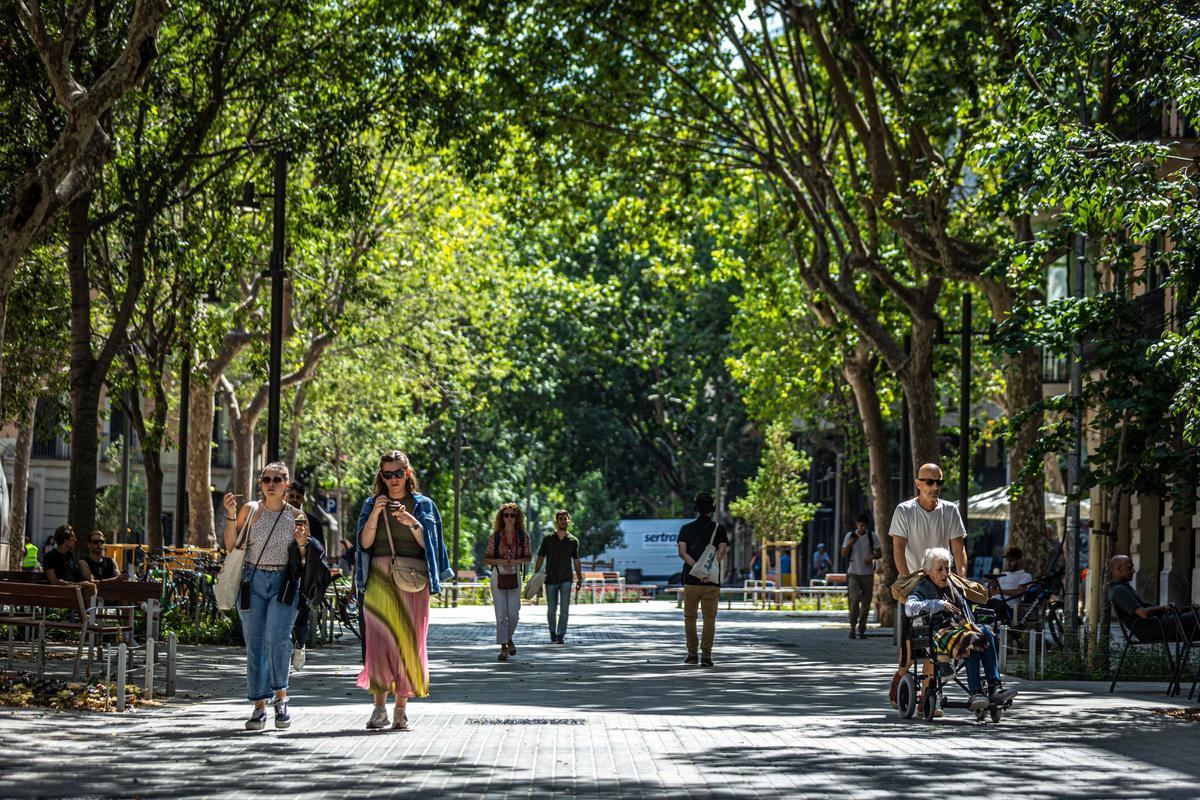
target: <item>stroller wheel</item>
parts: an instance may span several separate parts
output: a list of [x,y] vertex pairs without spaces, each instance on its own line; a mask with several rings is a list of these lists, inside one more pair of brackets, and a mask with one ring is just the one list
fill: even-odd
[[901,718],[910,720],[914,715],[917,708],[917,682],[910,671],[903,676],[897,690],[897,703]]
[[989,710],[992,723],[999,723],[1002,718],[1002,709],[998,706],[992,705]]

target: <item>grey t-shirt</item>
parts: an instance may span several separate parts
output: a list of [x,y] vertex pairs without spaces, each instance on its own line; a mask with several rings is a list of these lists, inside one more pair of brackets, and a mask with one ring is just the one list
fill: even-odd
[[927,511],[919,505],[917,498],[900,503],[892,517],[890,535],[906,539],[905,556],[910,572],[921,568],[926,550],[937,547],[949,549],[951,540],[964,537],[966,532],[957,506],[940,499],[932,511]]

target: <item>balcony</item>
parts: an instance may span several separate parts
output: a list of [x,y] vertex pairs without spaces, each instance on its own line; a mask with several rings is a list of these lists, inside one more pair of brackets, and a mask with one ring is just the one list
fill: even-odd
[[32,446],[31,458],[36,459],[70,461],[70,448],[68,443],[60,437],[56,437],[52,440],[35,440]]
[[233,448],[231,440],[227,439],[222,439],[215,442],[212,450],[211,463],[211,467],[229,469],[233,467]]
[[1070,361],[1067,357],[1057,356],[1050,353],[1042,352],[1042,377],[1043,383],[1068,383],[1070,376]]

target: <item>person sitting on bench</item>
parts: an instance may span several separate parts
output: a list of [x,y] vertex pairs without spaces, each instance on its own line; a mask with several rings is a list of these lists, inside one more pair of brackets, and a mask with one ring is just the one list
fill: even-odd
[[103,582],[120,580],[124,577],[118,569],[114,559],[105,555],[103,550],[106,540],[103,531],[93,530],[88,538],[88,553],[79,563],[80,576],[84,580],[94,582]]
[[63,525],[55,530],[54,539],[56,546],[47,553],[44,560],[44,571],[48,582],[52,585],[80,586],[87,594],[95,593],[95,583],[84,579],[80,571],[74,553],[76,536],[70,525]]
[[[1107,595],[1109,601],[1127,621],[1133,634],[1141,641],[1156,641],[1162,639],[1164,628],[1169,639],[1173,628],[1166,620],[1162,629],[1150,619],[1171,614],[1168,605],[1151,606],[1144,602],[1140,595],[1130,584],[1134,571],[1132,559],[1126,555],[1116,555],[1110,561],[1109,568],[1111,579]],[[1189,640],[1200,638],[1200,624],[1191,610],[1179,614],[1180,621]]]

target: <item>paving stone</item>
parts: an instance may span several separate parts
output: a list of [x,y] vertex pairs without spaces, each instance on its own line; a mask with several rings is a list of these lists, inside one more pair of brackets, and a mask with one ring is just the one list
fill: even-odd
[[491,607],[434,608],[430,636],[432,697],[410,704],[411,732],[365,731],[369,695],[354,687],[359,651],[357,642],[310,652],[306,668],[291,679],[293,726],[287,731],[245,732],[243,658],[238,649],[181,647],[181,685],[191,698],[123,716],[28,710],[0,710],[0,795],[7,797],[381,797],[399,796],[636,798],[855,797],[1006,795],[1025,798],[1200,797],[1200,726],[1152,712],[1170,705],[1158,685],[1129,684],[1112,697],[1104,683],[1024,683],[1016,705],[999,725],[983,724],[954,709],[938,722],[901,721],[885,702],[895,652],[886,636],[849,641],[833,615],[720,610],[714,669],[683,665],[682,613],[669,602],[623,605],[573,606],[566,647],[549,643],[543,607],[524,607],[515,658],[496,662]]

